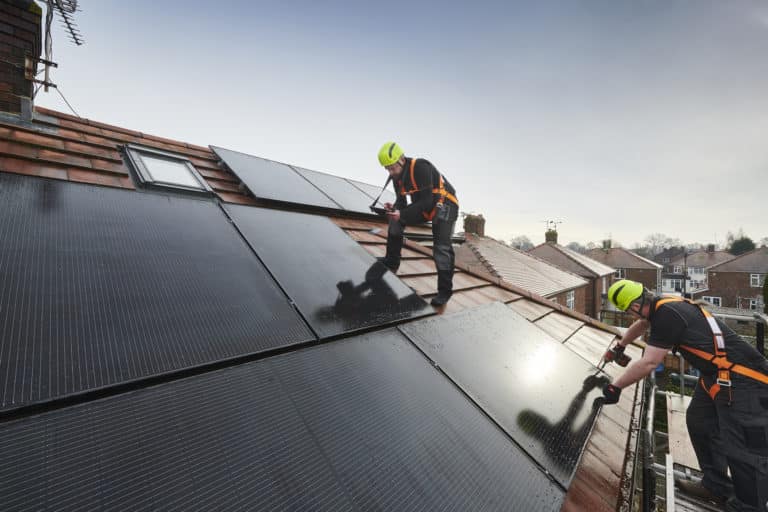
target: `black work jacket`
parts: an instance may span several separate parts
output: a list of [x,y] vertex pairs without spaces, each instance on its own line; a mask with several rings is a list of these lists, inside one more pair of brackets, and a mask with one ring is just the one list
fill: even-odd
[[[668,302],[656,309],[656,302],[662,298],[656,298],[651,303],[651,311],[649,318],[651,329],[648,345],[675,350],[682,344],[715,355],[713,335],[705,316],[697,305],[682,301]],[[729,361],[764,373],[768,373],[768,360],[724,323],[716,319],[724,337],[726,357]],[[717,371],[716,366],[684,350],[680,350],[682,357],[705,376],[715,378]],[[731,379],[740,383],[741,387],[766,386],[757,381],[731,372]]]
[[[400,177],[393,180],[394,187],[397,198],[394,207],[400,211],[400,217],[402,222],[410,225],[424,223],[426,219],[423,214],[431,212],[439,200],[439,195],[432,192],[439,187],[441,173],[427,160],[419,158],[415,162],[413,177],[411,177],[410,169],[412,158],[406,158],[404,167]],[[446,190],[452,195],[456,195],[454,188],[443,175],[443,183]],[[410,194],[412,203],[408,204],[406,198]],[[446,204],[454,205],[451,201],[445,200]]]

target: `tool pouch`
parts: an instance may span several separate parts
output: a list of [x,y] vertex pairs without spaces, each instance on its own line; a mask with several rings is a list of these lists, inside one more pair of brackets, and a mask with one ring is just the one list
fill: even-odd
[[435,219],[442,222],[448,222],[450,218],[450,207],[445,204],[441,202],[437,202],[436,209]]

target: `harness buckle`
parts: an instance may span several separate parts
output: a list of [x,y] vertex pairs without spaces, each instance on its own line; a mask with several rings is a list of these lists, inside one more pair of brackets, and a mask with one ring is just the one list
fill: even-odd
[[730,387],[732,386],[731,381],[730,379],[725,379],[717,378],[716,383],[722,387]]

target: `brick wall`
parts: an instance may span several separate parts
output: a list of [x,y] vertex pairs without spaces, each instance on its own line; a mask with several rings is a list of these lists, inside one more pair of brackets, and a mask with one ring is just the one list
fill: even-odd
[[[750,287],[750,272],[720,272],[713,270],[708,273],[708,290],[697,294],[697,298],[708,296],[721,297],[721,307],[744,308],[749,309],[749,298],[762,298],[762,287]],[[740,298],[739,302],[736,298]]]
[[40,57],[41,41],[41,10],[33,1],[30,7],[25,8],[19,6],[28,3],[21,1],[0,1],[0,112],[7,112],[17,114],[21,113],[21,97],[31,98],[33,91],[33,83],[25,78],[25,55]]
[[[588,314],[586,311],[586,297],[590,287],[586,285],[578,288],[574,289],[574,296],[575,304],[573,310],[583,314]],[[547,298],[563,306],[567,306],[567,296],[568,292],[567,291]]]
[[625,278],[642,283],[648,290],[656,290],[657,286],[657,269],[625,269]]

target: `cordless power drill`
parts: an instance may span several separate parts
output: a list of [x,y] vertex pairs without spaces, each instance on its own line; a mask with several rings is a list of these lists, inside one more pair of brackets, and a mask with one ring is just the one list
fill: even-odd
[[618,344],[612,348],[606,351],[603,357],[604,363],[613,362],[617,364],[622,367],[626,367],[629,363],[631,361],[631,357],[625,354],[625,347]]

